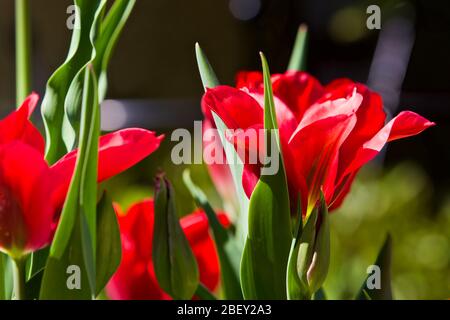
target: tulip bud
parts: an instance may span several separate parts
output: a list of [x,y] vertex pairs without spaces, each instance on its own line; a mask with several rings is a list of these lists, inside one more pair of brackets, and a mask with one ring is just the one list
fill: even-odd
[[155,194],[155,214],[152,255],[155,273],[159,284],[163,290],[175,299],[191,299],[197,289],[199,282],[199,272],[196,260],[184,233],[180,225],[176,211],[174,199],[174,192],[168,181],[162,174],[156,177]]
[[330,236],[328,212],[326,203],[322,193],[321,196],[318,212],[319,210],[319,219],[316,224],[316,230],[317,234],[314,245],[314,251],[312,255],[312,259],[307,274],[308,283],[311,293],[315,293],[322,285],[325,280],[328,271],[330,259]]
[[330,240],[329,231],[328,212],[326,203],[322,194],[319,204],[315,206],[304,225],[300,221],[296,238],[294,238],[289,259],[287,279],[288,299],[310,299],[315,292],[320,288],[324,281],[328,272],[330,251]]

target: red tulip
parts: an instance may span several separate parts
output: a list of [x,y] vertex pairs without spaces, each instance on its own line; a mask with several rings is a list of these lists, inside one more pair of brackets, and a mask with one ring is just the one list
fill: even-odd
[[[122,244],[122,258],[120,266],[108,284],[107,291],[110,298],[117,300],[148,300],[171,299],[159,286],[155,274],[152,259],[152,247],[154,216],[154,209],[153,200],[146,200],[133,205],[124,216],[119,207],[115,206],[119,221]],[[184,217],[180,221],[181,226],[189,242],[198,263],[201,283],[211,290],[215,289],[219,282],[219,262],[214,242],[209,233],[208,220],[204,212],[198,210],[193,213]],[[221,213],[217,215],[223,226],[228,226],[229,222],[225,214]]]
[[[51,167],[44,159],[45,142],[42,136],[29,120],[30,116],[35,108],[38,100],[38,95],[33,93],[25,101],[19,109],[0,121],[0,250],[16,257],[39,249],[49,244],[53,236],[55,225],[64,202],[74,168],[77,151],[70,152]],[[125,129],[101,137],[99,147],[99,167],[98,180],[102,181],[123,171],[140,161],[157,149],[163,137],[156,137],[154,132],[141,129]]]
[[[333,209],[340,205],[348,192],[355,176],[361,167],[376,156],[387,142],[417,134],[435,124],[415,113],[408,111],[402,112],[386,124],[381,97],[363,85],[347,79],[339,79],[323,87],[315,78],[304,72],[289,71],[284,74],[272,75],[272,83],[284,163],[286,171],[292,209],[297,203],[298,195],[301,195],[302,210],[304,214],[314,206],[317,201],[322,187],[328,205]],[[264,91],[261,72],[240,72],[237,77],[237,88],[222,86],[207,90],[202,100],[202,108],[208,121],[211,121],[211,111],[215,112],[230,129],[240,129],[249,130],[263,128],[263,111]],[[260,165],[251,165],[246,163],[242,180],[243,186],[249,198],[260,176]],[[236,144],[236,137],[230,137],[231,141]]]

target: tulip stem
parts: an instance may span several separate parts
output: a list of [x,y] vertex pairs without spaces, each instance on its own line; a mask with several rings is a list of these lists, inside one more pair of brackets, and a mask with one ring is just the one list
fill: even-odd
[[13,275],[14,287],[15,299],[18,300],[25,300],[26,296],[25,295],[26,271],[26,259],[24,258],[16,258],[18,259],[13,259],[14,263],[13,264]]
[[18,107],[30,92],[31,88],[31,61],[30,63],[31,55],[31,47],[30,12],[30,5],[29,0],[15,0],[15,21],[16,43],[16,104]]

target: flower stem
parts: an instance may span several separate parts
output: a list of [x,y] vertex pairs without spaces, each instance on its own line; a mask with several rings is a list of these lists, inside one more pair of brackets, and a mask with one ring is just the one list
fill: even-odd
[[18,107],[30,92],[31,88],[30,55],[31,50],[30,14],[29,9],[30,5],[29,0],[15,0],[15,21],[16,43],[16,104]]
[[26,272],[26,259],[24,258],[20,258],[16,259],[13,259],[13,275],[14,287],[15,299],[18,300],[25,300],[26,298],[25,294]]

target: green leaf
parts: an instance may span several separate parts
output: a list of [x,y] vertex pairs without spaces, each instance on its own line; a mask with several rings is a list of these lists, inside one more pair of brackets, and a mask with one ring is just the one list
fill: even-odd
[[156,179],[154,210],[155,214],[152,255],[156,277],[161,288],[175,299],[179,299],[184,300],[191,299],[197,289],[199,282],[199,272],[196,260],[179,222],[175,206],[174,192],[169,183],[161,174]]
[[368,275],[361,288],[358,294],[357,299],[362,300],[393,300],[393,297],[391,285],[391,270],[392,248],[392,239],[390,234],[388,234],[384,243],[379,253],[374,265],[379,267],[380,275],[380,289],[375,288],[371,289],[367,286],[368,282],[371,282],[371,278],[378,276],[376,273]]
[[[81,217],[78,213],[75,217],[73,228],[69,230],[70,234],[69,242],[61,257],[56,257],[50,254],[43,274],[39,297],[40,300],[87,300],[92,298],[91,289],[86,271],[83,252],[81,234]],[[76,284],[77,278],[80,282],[80,287],[71,287]],[[79,268],[75,272],[73,268]]]
[[219,85],[220,84],[218,79],[209,62],[209,61],[198,43],[195,44],[196,57],[199,70],[201,78],[205,91],[206,91],[206,88],[213,88]]
[[[103,21],[100,20],[101,15],[97,16],[91,31],[92,56],[88,63],[92,63],[96,75],[98,75],[99,99],[100,104],[105,98],[107,87],[107,69],[114,48],[117,42],[125,24],[135,4],[136,0],[116,0]],[[63,124],[63,138],[68,150],[73,149],[76,144],[77,134],[79,131],[81,108],[81,97],[83,85],[83,78],[84,72],[83,68],[77,74],[71,84],[65,100],[65,114]]]
[[98,295],[104,288],[119,266],[121,259],[121,240],[118,222],[112,203],[111,198],[105,193],[101,199],[97,207],[98,216],[97,217],[97,237],[96,284],[96,295]]
[[[50,254],[44,274],[41,294],[47,298],[55,297],[48,287],[54,286],[52,273],[59,273],[58,277],[62,277],[63,269],[67,267],[63,262],[74,260],[82,270],[86,272],[92,296],[96,293],[96,277],[95,273],[96,259],[96,225],[97,217],[96,213],[97,191],[98,147],[100,119],[98,101],[97,81],[92,69],[88,68],[85,74],[83,97],[82,117],[80,141],[80,146],[77,156],[75,169],[62,211],[60,219],[50,250]],[[62,289],[61,294],[63,293],[70,297],[74,295]],[[84,292],[81,297],[85,299]],[[75,243],[72,241],[80,241]]]
[[64,115],[64,105],[69,88],[73,80],[83,67],[87,65],[91,59],[93,46],[92,41],[92,26],[97,24],[95,22],[102,13],[106,0],[75,0],[75,4],[79,9],[80,14],[76,16],[76,24],[80,28],[74,28],[69,52],[65,62],[58,68],[48,81],[45,94],[41,108],[46,134],[46,159],[49,164],[53,164],[68,151],[64,144],[62,134],[62,130]]
[[303,24],[299,27],[295,42],[294,47],[292,52],[287,70],[302,71],[306,69],[306,52],[307,46],[308,30],[306,25]]
[[231,232],[223,227],[219,221],[215,212],[209,203],[206,196],[202,190],[192,182],[189,171],[187,168],[183,173],[183,179],[186,186],[190,192],[198,206],[202,208],[206,214],[213,234],[219,258],[221,274],[221,282],[225,299],[231,299],[233,300],[242,299],[242,294],[240,286],[239,270],[240,262],[240,251]]
[[[236,161],[229,161],[228,165],[233,179],[236,194],[236,198],[239,205],[238,220],[236,224],[236,237],[241,253],[247,236],[248,228],[248,214],[249,200],[246,195],[241,182],[244,168],[244,164],[240,159],[232,143],[227,140],[225,133],[228,129],[224,123],[216,113],[212,112],[213,118],[227,159],[233,159]],[[206,56],[198,43],[195,45],[197,62],[202,81],[204,88],[214,88],[220,84]]]
[[[251,196],[248,217],[248,232],[241,263],[241,285],[245,299],[286,299],[286,271],[292,235],[290,217],[289,197],[281,150],[269,69],[265,57],[261,53],[264,79],[264,127],[267,131],[268,139],[268,144],[274,144],[279,158],[279,170],[273,175],[266,174],[261,176]],[[272,149],[267,146],[267,150]]]
[[38,273],[44,269],[49,253],[50,246],[49,248],[49,246],[34,252],[32,253],[31,253],[27,261],[27,280],[28,280],[32,278]]

